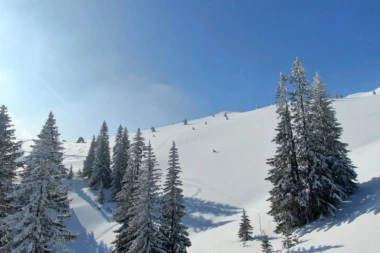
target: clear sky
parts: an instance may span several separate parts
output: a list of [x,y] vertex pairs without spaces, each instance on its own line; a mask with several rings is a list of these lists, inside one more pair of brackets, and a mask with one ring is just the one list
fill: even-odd
[[7,105],[16,125],[16,133],[19,137],[30,138],[38,134],[51,109],[55,114],[63,139],[76,139],[79,135],[88,138],[99,131],[102,121],[106,120],[113,136],[119,123],[134,131],[139,127],[145,129],[173,123],[186,118],[195,118],[226,110],[233,111],[249,111],[257,105],[266,106],[274,101],[274,94],[280,72],[289,73],[293,61],[298,55],[306,68],[309,80],[317,70],[327,84],[327,89],[331,94],[340,93],[344,95],[361,91],[370,91],[380,86],[380,1],[295,1],[243,0],[233,1],[171,0],[109,1],[97,0],[37,1],[5,0],[0,2],[0,104]]

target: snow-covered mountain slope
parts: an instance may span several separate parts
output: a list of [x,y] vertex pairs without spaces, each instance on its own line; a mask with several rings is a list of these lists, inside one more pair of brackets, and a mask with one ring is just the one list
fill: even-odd
[[[259,237],[261,229],[271,237],[275,249],[281,250],[281,238],[272,232],[275,226],[271,217],[266,214],[269,209],[269,204],[266,200],[271,186],[265,179],[269,167],[266,163],[266,159],[274,156],[275,146],[271,141],[274,136],[277,123],[274,105],[265,108],[243,113],[228,113],[229,121],[220,114],[210,117],[189,121],[189,125],[177,124],[155,129],[158,132],[144,131],[142,136],[151,141],[161,169],[165,172],[169,148],[174,140],[178,146],[183,173],[184,191],[186,198],[187,215],[185,221],[190,228],[192,245],[188,252],[210,253],[215,252],[261,252]],[[287,252],[379,252],[380,242],[377,237],[380,229],[380,89],[378,95],[364,96],[352,96],[334,101],[338,119],[344,127],[343,141],[349,143],[350,156],[357,168],[360,190],[343,205],[337,215],[311,224],[300,230],[300,243]],[[78,240],[70,246],[78,252],[109,252],[115,237],[114,231],[118,225],[110,221],[113,204],[107,202],[102,208],[96,203],[94,193],[85,187],[86,182],[75,178],[71,183],[73,189],[71,207],[73,211],[73,217],[67,225],[80,233]],[[64,163],[68,168],[71,164],[76,172],[81,168],[89,146],[90,139],[84,145],[65,141],[65,158]],[[237,235],[241,208],[244,207],[253,222],[255,238],[244,247],[238,242]],[[28,150],[31,142],[25,142],[24,149]],[[111,137],[110,143],[112,148],[115,139]],[[131,140],[135,133],[130,133]]]
[[372,91],[368,92],[361,92],[353,94],[348,95],[346,98],[353,98],[357,97],[370,96],[374,95],[374,91],[375,91],[376,94],[375,95],[380,93],[380,87],[376,89]]

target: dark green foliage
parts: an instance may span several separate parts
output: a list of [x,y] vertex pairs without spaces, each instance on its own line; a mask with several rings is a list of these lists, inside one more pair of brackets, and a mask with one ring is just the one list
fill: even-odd
[[[271,167],[268,179],[274,185],[270,193],[271,210],[269,212],[277,223],[276,233],[286,233],[292,229],[301,226],[322,216],[334,212],[343,199],[354,192],[356,188],[356,173],[351,161],[348,157],[347,144],[340,142],[342,129],[337,121],[331,100],[325,90],[325,86],[317,72],[311,87],[305,76],[305,70],[297,57],[293,65],[290,81],[294,86],[294,91],[286,92],[286,79],[282,74],[277,91],[277,111],[279,122],[277,129],[277,134],[274,141],[277,145],[275,158],[268,159],[268,163]],[[288,107],[288,94],[290,96],[291,108]]]
[[104,188],[110,188],[111,184],[111,170],[110,166],[111,162],[110,155],[109,143],[108,128],[105,120],[102,125],[101,129],[96,141],[95,155],[95,159],[93,164],[91,177],[89,180],[89,185],[91,188],[97,190],[102,182]]
[[262,252],[265,253],[271,253],[273,250],[273,248],[268,236],[264,233],[264,235],[262,237],[262,244],[261,242]]
[[69,170],[69,172],[67,176],[67,179],[71,180],[72,179],[73,179],[74,174],[73,173],[73,169],[72,164]]
[[268,159],[268,164],[272,167],[269,171],[269,176],[267,179],[274,185],[270,193],[270,198],[268,199],[271,203],[271,209],[269,212],[277,223],[276,232],[279,233],[287,226],[297,226],[305,222],[300,215],[303,208],[301,204],[298,200],[298,196],[300,189],[302,189],[300,174],[297,163],[296,152],[295,139],[293,135],[290,111],[289,109],[287,95],[288,91],[286,85],[286,79],[284,75],[280,73],[280,80],[277,89],[276,95],[277,103],[276,103],[279,122],[277,128],[276,127],[277,134],[273,141],[277,146],[276,154],[274,158]]
[[13,200],[14,212],[0,221],[0,230],[8,233],[1,239],[6,243],[0,248],[0,252],[13,252],[17,247],[17,252],[34,252],[38,253],[47,252],[51,252],[51,248],[66,248],[64,243],[75,241],[76,234],[66,229],[62,220],[70,218],[70,212],[68,196],[68,190],[63,184],[60,179],[65,177],[65,169],[62,163],[63,154],[57,126],[53,115],[51,112],[47,121],[38,137],[38,139],[34,140],[35,144],[31,153],[28,157],[26,163],[27,166],[22,176],[21,184],[17,188],[13,190],[10,196]]
[[293,235],[292,234],[290,231],[291,230],[287,230],[283,233],[284,235],[284,239],[282,240],[282,244],[284,249],[288,249],[296,245],[298,242],[297,238]]
[[103,184],[101,181],[98,194],[98,198],[97,200],[99,204],[104,204],[105,198],[104,193],[104,189]]
[[238,236],[241,242],[243,242],[243,244],[244,246],[247,241],[252,239],[252,235],[253,227],[251,226],[251,222],[244,208],[243,210],[239,227]]
[[[15,130],[13,128],[12,122],[7,109],[3,104],[0,108],[0,219],[6,217],[12,210],[11,199],[7,195],[13,190],[14,186],[14,182],[16,175],[16,169],[24,165],[17,160],[23,155],[21,148],[21,142],[17,142],[14,134]],[[0,230],[0,248],[3,243],[1,240],[3,236],[3,232]]]
[[140,130],[138,129],[134,138],[129,152],[130,156],[128,161],[128,165],[123,177],[122,184],[122,189],[117,193],[116,198],[116,209],[112,219],[122,225],[116,231],[116,239],[113,243],[115,244],[115,252],[127,252],[132,243],[135,238],[135,235],[130,233],[130,221],[134,218],[134,214],[131,210],[134,205],[132,198],[138,188],[137,181],[139,176],[141,172],[141,168],[145,149],[144,139]]
[[[159,227],[162,208],[161,207],[159,192],[159,182],[161,174],[158,169],[156,159],[151,144],[149,143],[145,151],[143,164],[137,182],[137,188],[132,197],[133,206],[129,209],[132,215],[128,229],[128,233],[134,236],[133,242],[130,246],[128,252],[160,252],[164,253],[169,252],[164,247],[164,242],[162,233]],[[173,252],[185,252],[177,250]]]
[[77,175],[79,178],[83,178],[83,173],[81,169],[79,169],[77,173]]
[[88,153],[86,159],[84,160],[83,167],[83,172],[82,177],[85,178],[87,178],[86,177],[90,179],[92,174],[92,170],[94,163],[95,159],[96,145],[96,141],[95,136],[93,136]]
[[185,207],[183,204],[182,182],[180,178],[181,168],[179,162],[178,150],[174,142],[170,150],[169,155],[168,167],[163,192],[163,202],[161,226],[160,230],[161,230],[164,237],[164,241],[165,251],[171,253],[183,253],[187,252],[186,248],[191,246],[191,243],[188,237],[187,227],[183,224],[182,220],[185,215]]
[[123,129],[121,124],[118,129],[115,142],[115,146],[113,147],[113,151],[112,174],[112,197],[115,201],[116,195],[122,188],[122,180],[128,165],[130,144],[128,134],[127,128]]

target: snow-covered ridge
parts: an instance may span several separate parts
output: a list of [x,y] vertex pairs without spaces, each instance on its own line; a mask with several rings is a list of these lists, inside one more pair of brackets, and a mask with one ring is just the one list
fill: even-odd
[[[351,94],[346,97],[347,98],[353,98],[362,97],[375,95],[373,93],[373,91],[369,91],[371,92],[363,92]],[[380,87],[374,90],[377,95],[380,95]]]

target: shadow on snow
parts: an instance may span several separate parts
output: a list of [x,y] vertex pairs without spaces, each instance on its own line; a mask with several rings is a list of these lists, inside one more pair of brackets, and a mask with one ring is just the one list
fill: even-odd
[[[105,204],[103,205],[107,208],[102,208],[102,205],[99,204],[92,199],[89,195],[85,193],[83,189],[87,187],[87,183],[83,180],[79,180],[73,179],[68,185],[72,191],[76,193],[79,197],[86,201],[89,205],[98,210],[106,221],[110,222],[111,221],[109,216],[112,211],[112,208]],[[96,196],[97,196],[97,192],[93,191],[94,190],[88,189]]]
[[300,229],[299,231],[301,235],[308,233],[312,231],[328,230],[335,226],[339,226],[344,223],[350,223],[360,216],[364,214],[373,212],[377,216],[380,212],[380,177],[373,177],[370,181],[359,184],[359,187],[357,192],[351,196],[347,202],[342,204],[339,209],[336,213],[335,217],[329,217],[325,220],[317,221]]
[[240,212],[240,209],[236,207],[224,204],[207,201],[195,198],[184,197],[184,204],[186,208],[186,215],[183,219],[184,224],[190,228],[194,229],[194,231],[198,232],[224,225],[234,220],[214,222],[213,219],[226,217],[234,215]]
[[311,253],[324,252],[328,250],[336,248],[340,248],[344,246],[342,245],[326,245],[322,246],[320,245],[316,247],[312,246],[310,248],[298,247],[297,248],[286,251],[288,253]]
[[95,238],[93,233],[87,233],[86,229],[84,228],[78,219],[73,211],[72,210],[72,214],[71,219],[65,222],[65,225],[71,229],[75,232],[79,234],[76,241],[72,243],[68,243],[68,247],[76,252],[87,253],[91,253],[95,252],[100,253],[110,253],[112,252],[111,248],[109,248],[102,242],[97,242]]

